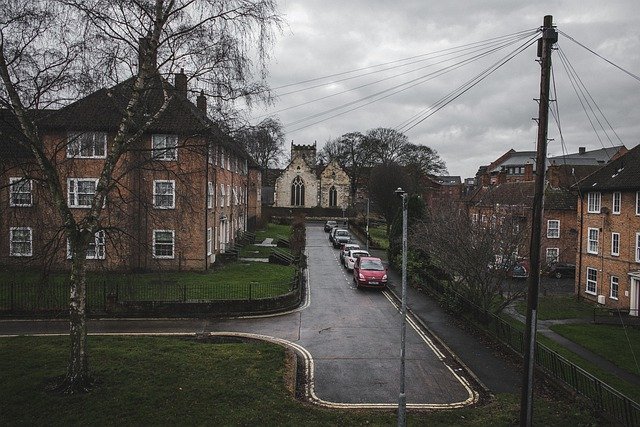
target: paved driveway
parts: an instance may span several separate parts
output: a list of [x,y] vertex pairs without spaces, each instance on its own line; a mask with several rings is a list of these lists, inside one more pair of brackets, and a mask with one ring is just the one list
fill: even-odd
[[[317,403],[337,407],[396,407],[399,390],[400,315],[391,295],[386,292],[357,290],[337,259],[339,252],[331,247],[321,225],[308,225],[307,230],[308,278],[308,299],[302,307],[288,314],[253,318],[172,321],[168,320],[142,321],[108,320],[89,322],[89,333],[207,333],[218,334],[235,333],[257,336],[294,348],[303,358],[311,380],[306,394]],[[462,370],[446,352],[435,347],[429,338],[410,321],[407,329],[406,362],[406,395],[409,408],[452,408],[474,403],[478,397]],[[65,333],[66,323],[37,322],[29,327],[31,332],[59,331]],[[17,333],[28,323],[12,322],[0,322],[0,334]]]

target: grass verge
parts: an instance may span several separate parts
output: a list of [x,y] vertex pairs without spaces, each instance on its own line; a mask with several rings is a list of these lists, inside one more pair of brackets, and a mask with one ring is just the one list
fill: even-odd
[[[560,296],[553,295],[549,296],[540,296],[538,304],[538,320],[568,319],[577,318],[593,318],[593,305],[572,296]],[[526,316],[526,301],[518,301],[516,305],[516,310],[521,314]]]
[[603,357],[623,369],[636,375],[640,375],[640,329],[629,327],[624,328],[616,325],[567,324],[550,326],[552,330],[572,341]]
[[[91,364],[100,383],[90,393],[70,396],[56,395],[45,391],[45,385],[50,378],[61,374],[67,357],[68,337],[19,337],[0,340],[0,392],[3,397],[0,424],[5,425],[297,425],[314,426],[335,425],[394,425],[396,417],[392,411],[362,411],[328,410],[294,400],[284,384],[285,364],[284,348],[263,343],[204,343],[175,338],[139,337],[89,337]],[[519,396],[499,395],[487,405],[448,411],[409,413],[408,425],[508,426],[518,424]],[[572,403],[543,396],[535,399],[535,424],[552,426],[575,425],[593,425],[598,422],[587,411]]]

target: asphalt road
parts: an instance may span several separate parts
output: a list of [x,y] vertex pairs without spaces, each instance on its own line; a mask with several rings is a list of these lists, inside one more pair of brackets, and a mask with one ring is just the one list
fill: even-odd
[[[308,281],[307,301],[298,309],[286,314],[249,318],[194,320],[89,320],[88,328],[89,334],[238,334],[270,340],[296,350],[303,359],[310,380],[306,391],[309,398],[319,404],[336,407],[396,407],[398,398],[400,374],[400,315],[395,302],[388,292],[356,290],[351,277],[339,263],[339,251],[332,248],[321,225],[309,224],[307,229]],[[468,376],[446,351],[438,347],[410,320],[407,329],[406,354],[406,394],[409,408],[453,408],[475,403],[479,397]],[[0,335],[48,333],[67,333],[67,322],[0,321]]]

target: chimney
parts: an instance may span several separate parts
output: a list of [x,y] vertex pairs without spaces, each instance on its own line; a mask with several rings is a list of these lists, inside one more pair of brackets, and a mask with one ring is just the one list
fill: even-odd
[[533,181],[535,180],[533,174],[533,164],[531,163],[526,163],[524,167],[524,181]]
[[186,98],[187,96],[187,77],[182,68],[180,72],[175,74],[174,85],[177,92]]
[[139,70],[143,63],[146,56],[151,55],[151,65],[153,70],[157,69],[157,52],[150,53],[150,43],[149,38],[145,37],[138,38],[138,64]]
[[202,111],[206,116],[207,113],[207,99],[205,95],[203,90],[202,89],[196,101],[197,108]]
[[586,147],[579,147],[579,153],[580,155],[584,155],[586,152]]

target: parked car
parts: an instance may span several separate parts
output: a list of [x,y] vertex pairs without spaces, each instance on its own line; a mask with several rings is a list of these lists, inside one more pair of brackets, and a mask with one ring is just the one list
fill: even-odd
[[325,222],[324,227],[324,231],[326,232],[330,232],[332,228],[337,227],[337,222],[333,220],[329,220]]
[[381,259],[376,257],[371,257],[361,256],[355,260],[353,271],[353,280],[358,289],[363,287],[378,288],[385,288],[388,280],[387,269],[383,264]]
[[361,247],[357,244],[353,243],[345,243],[341,245],[340,256],[340,263],[344,265],[345,263],[345,258],[348,252],[353,249],[358,249]]
[[329,233],[329,237],[328,237],[330,242],[333,243],[334,241],[334,236],[336,232],[337,231],[341,229],[336,226],[331,229]]
[[350,243],[351,239],[351,235],[350,234],[347,230],[341,229],[334,229],[335,231],[333,234],[333,246],[334,248],[338,248],[344,243]]
[[522,260],[518,261],[502,262],[489,265],[489,268],[499,274],[503,274],[507,277],[521,279],[529,277],[529,266],[528,261]]
[[550,265],[546,271],[549,276],[554,277],[558,279],[563,278],[574,278],[575,276],[576,268],[575,264],[565,263],[555,263]]
[[369,252],[365,250],[361,249],[352,249],[345,255],[344,260],[344,264],[348,271],[353,270],[356,260],[362,256],[370,256]]

